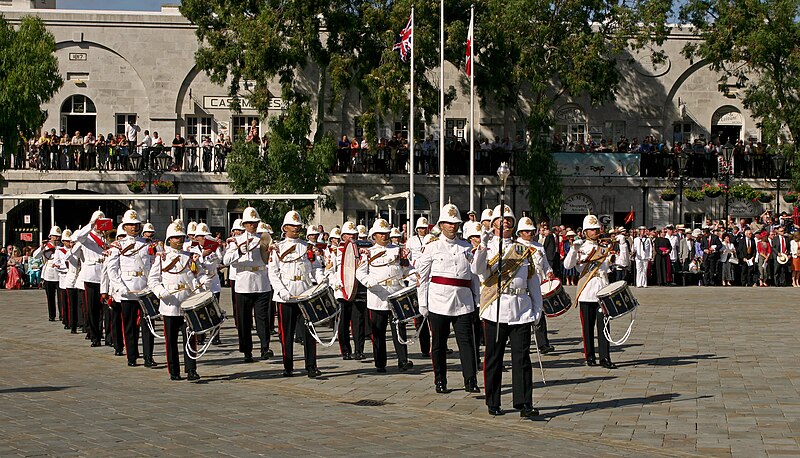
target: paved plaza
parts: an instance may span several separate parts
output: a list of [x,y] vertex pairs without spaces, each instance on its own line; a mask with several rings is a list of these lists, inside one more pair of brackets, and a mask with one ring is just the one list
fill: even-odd
[[[390,358],[389,374],[376,374],[371,361],[342,361],[337,346],[318,349],[322,379],[281,378],[280,345],[273,342],[276,358],[243,365],[231,320],[225,323],[221,346],[213,347],[199,363],[200,383],[168,381],[163,344],[157,342],[156,356],[160,369],[130,368],[107,347],[91,348],[82,335],[69,335],[58,322],[47,322],[43,291],[0,291],[0,456],[287,456],[445,455],[490,456],[517,454],[527,456],[738,456],[742,457],[800,455],[800,340],[797,323],[798,291],[791,288],[660,288],[634,289],[641,304],[630,341],[612,349],[617,371],[583,365],[578,313],[574,310],[548,322],[556,352],[542,357],[547,385],[543,385],[534,354],[535,404],[543,414],[537,421],[522,420],[511,408],[510,371],[505,374],[503,396],[505,416],[489,418],[482,396],[456,391],[443,395],[434,394],[431,363],[412,346],[414,369],[400,374]],[[449,367],[449,388],[462,388],[456,353]],[[302,347],[296,346],[296,367],[302,368]],[[223,307],[230,312],[229,290],[223,291]],[[623,331],[624,317],[611,334],[617,338]]]

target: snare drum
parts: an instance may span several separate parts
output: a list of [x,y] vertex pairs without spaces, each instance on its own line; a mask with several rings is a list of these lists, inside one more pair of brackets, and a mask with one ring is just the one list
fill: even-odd
[[145,316],[150,318],[152,321],[160,317],[159,306],[160,302],[157,296],[151,291],[144,291],[138,295],[137,299]]
[[603,288],[597,292],[598,301],[603,309],[606,316],[610,319],[618,318],[632,312],[639,304],[635,297],[631,294],[626,281],[618,281]]
[[388,296],[388,301],[394,320],[400,322],[408,322],[420,316],[417,292],[417,286],[408,286]]
[[551,318],[560,316],[568,311],[572,305],[572,301],[562,285],[559,279],[547,280],[541,284],[541,291],[544,311],[547,317]]
[[217,301],[212,292],[202,292],[189,298],[180,305],[188,326],[194,334],[203,334],[214,330],[219,327],[225,318],[224,314],[221,310]]
[[298,305],[303,316],[307,322],[315,326],[322,324],[336,317],[339,312],[339,307],[334,295],[333,289],[329,286],[319,287],[321,286],[314,286],[300,295]]

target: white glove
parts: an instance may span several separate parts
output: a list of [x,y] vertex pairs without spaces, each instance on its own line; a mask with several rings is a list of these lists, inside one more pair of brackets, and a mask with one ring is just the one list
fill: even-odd
[[428,317],[429,312],[427,307],[423,307],[421,306],[419,310],[420,310],[420,314],[424,317]]
[[291,298],[290,297],[288,290],[279,290],[281,291],[276,291],[276,295],[279,300],[284,303],[289,302]]
[[583,243],[583,240],[579,239],[577,239],[573,242],[572,247],[577,249],[581,247]]
[[483,231],[481,235],[481,245],[486,246],[491,239],[492,237],[492,233],[487,231]]

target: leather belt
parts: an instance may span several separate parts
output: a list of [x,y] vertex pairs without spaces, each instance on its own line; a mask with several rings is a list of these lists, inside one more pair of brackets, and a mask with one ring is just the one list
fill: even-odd
[[508,295],[512,295],[514,296],[522,294],[526,294],[528,290],[525,288],[516,288],[506,287],[502,292],[502,294]]
[[451,286],[471,288],[472,284],[472,281],[468,279],[462,279],[452,278],[437,276],[432,276],[430,280],[432,284],[433,283]]
[[142,277],[144,276],[144,272],[142,271],[123,271],[122,274],[129,274],[133,277]]
[[184,283],[180,283],[178,284],[171,284],[163,285],[171,292],[177,292],[182,291],[188,288],[188,285]]
[[265,267],[263,266],[254,266],[245,268],[247,271],[253,272],[257,272],[265,269]]

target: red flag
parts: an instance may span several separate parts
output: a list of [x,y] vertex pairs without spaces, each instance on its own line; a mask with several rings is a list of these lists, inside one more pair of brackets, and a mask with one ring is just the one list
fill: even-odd
[[473,31],[473,20],[471,19],[469,26],[467,39],[466,46],[466,66],[465,70],[468,77],[470,77],[472,72],[472,53]]
[[394,51],[399,51],[402,62],[406,62],[407,58],[410,53],[412,45],[413,27],[413,15],[409,20],[406,26],[400,33],[398,42],[396,42],[392,49]]
[[635,214],[633,208],[631,208],[630,212],[627,214],[624,220],[625,225],[626,224],[629,224],[633,222],[635,217]]

